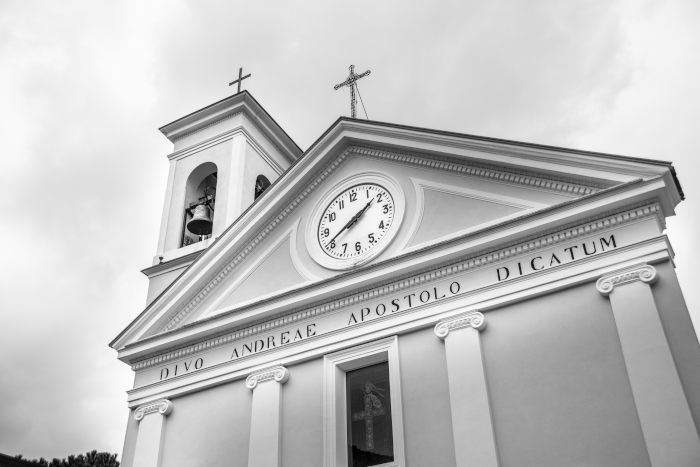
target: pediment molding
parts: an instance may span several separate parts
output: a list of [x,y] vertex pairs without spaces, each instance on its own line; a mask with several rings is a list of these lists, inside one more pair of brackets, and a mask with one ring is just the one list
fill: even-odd
[[258,233],[251,236],[250,240],[242,242],[245,247],[222,269],[215,276],[199,293],[174,315],[161,330],[161,332],[167,332],[175,328],[204,300],[207,295],[233,271],[235,267],[243,261],[257,246],[264,239],[285,219],[289,216],[312,191],[339,166],[343,163],[352,148],[349,148],[344,151],[330,164],[326,167],[316,179],[297,195],[295,199]]
[[[227,344],[260,333],[289,325],[371,299],[375,299],[432,281],[446,278],[473,269],[480,268],[527,253],[532,253],[585,236],[648,218],[654,218],[659,225],[663,225],[663,216],[661,208],[657,202],[629,209],[585,222],[558,229],[553,232],[523,240],[494,250],[473,252],[455,261],[403,277],[395,278],[370,289],[356,290],[334,300],[309,306],[303,306],[275,316],[252,325],[245,325],[226,334],[211,338],[154,356],[134,361],[131,366],[134,371],[147,368]],[[232,310],[218,315],[220,317],[239,310]]]
[[532,175],[524,170],[520,173],[481,166],[444,160],[433,157],[427,157],[416,153],[391,151],[362,145],[350,145],[341,153],[264,228],[242,245],[247,245],[235,255],[233,260],[220,270],[191,300],[172,316],[168,320],[160,329],[160,333],[171,331],[179,326],[205,299],[207,295],[231,273],[257,246],[277,226],[293,212],[307,196],[313,192],[327,177],[343,163],[350,154],[378,158],[419,167],[447,171],[458,174],[478,177],[499,182],[579,196],[589,195],[600,191],[600,187],[579,184]]
[[409,152],[400,152],[365,146],[356,145],[350,148],[355,154],[385,159],[431,169],[442,170],[464,175],[474,176],[495,181],[527,186],[533,188],[580,196],[592,194],[606,187],[597,183],[583,184],[556,178],[550,178],[535,174],[525,169],[517,170],[513,168],[501,167],[491,167],[485,164],[476,164],[472,162],[457,162],[436,156],[428,157]]

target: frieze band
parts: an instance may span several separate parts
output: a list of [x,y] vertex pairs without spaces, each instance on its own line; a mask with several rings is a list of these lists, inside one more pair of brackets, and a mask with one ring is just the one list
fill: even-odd
[[258,384],[273,380],[283,385],[289,379],[289,372],[286,367],[279,365],[272,367],[257,371],[253,373],[246,378],[246,387],[252,390],[254,390]]
[[140,421],[147,415],[154,413],[159,413],[164,416],[169,415],[172,411],[174,407],[173,403],[167,399],[161,399],[150,403],[146,404],[139,407],[135,410],[134,414],[134,418],[136,421]]
[[645,264],[646,265],[637,266],[631,269],[622,270],[615,273],[606,275],[600,278],[596,283],[596,288],[602,295],[606,296],[610,294],[616,286],[638,281],[641,281],[648,284],[652,284],[656,281],[657,277],[656,269],[653,266]]
[[481,256],[476,256],[464,261],[456,262],[408,279],[381,287],[308,309],[303,309],[265,323],[244,328],[229,334],[211,339],[154,357],[132,363],[132,369],[136,371],[180,358],[223,345],[259,332],[264,328],[269,329],[286,326],[292,323],[313,317],[342,307],[361,302],[369,298],[383,295],[443,277],[448,277],[459,272],[483,266],[547,246],[552,246],[571,239],[635,220],[644,217],[653,216],[659,219],[661,209],[657,204],[643,206],[551,234]]
[[478,331],[482,331],[486,326],[485,316],[480,312],[474,311],[463,315],[458,316],[448,320],[441,321],[435,326],[434,331],[437,337],[444,339],[447,337],[450,331],[466,327],[470,327]]

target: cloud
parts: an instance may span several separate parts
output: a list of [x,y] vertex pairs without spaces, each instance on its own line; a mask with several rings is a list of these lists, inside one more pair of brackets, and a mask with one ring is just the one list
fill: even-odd
[[477,134],[674,160],[689,197],[679,210],[682,219],[669,221],[688,300],[697,310],[700,300],[690,284],[689,270],[697,261],[692,235],[698,228],[698,194],[691,177],[697,172],[698,67],[696,63],[698,6],[695,2],[617,2],[483,1],[428,3],[390,1],[328,2],[101,2],[97,1],[42,2],[40,12],[28,2],[0,2],[0,141],[0,193],[3,203],[1,232],[0,307],[0,351],[9,358],[0,359],[0,452],[57,458],[90,449],[121,451],[127,411],[124,397],[133,373],[106,344],[143,309],[147,282],[138,271],[149,265],[155,252],[168,167],[165,155],[172,149],[157,127],[231,94],[227,84],[241,67],[254,75],[244,84],[298,143],[307,148],[339,115],[348,113],[348,95],[332,87],[345,78],[349,64],[373,71],[359,86],[371,119]]

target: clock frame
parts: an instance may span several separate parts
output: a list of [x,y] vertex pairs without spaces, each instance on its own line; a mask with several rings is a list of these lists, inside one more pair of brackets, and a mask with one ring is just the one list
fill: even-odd
[[306,239],[308,250],[313,259],[323,267],[336,270],[349,269],[368,262],[384,251],[397,234],[404,216],[405,204],[403,192],[398,183],[386,175],[377,173],[363,173],[345,179],[334,186],[319,200],[314,209],[306,229]]

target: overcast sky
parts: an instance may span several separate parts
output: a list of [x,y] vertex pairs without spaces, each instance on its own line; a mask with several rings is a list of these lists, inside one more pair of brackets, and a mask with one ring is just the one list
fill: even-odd
[[226,1],[0,1],[0,8],[0,227],[0,453],[60,457],[93,449],[121,453],[127,413],[125,392],[132,383],[131,371],[107,345],[145,306],[147,279],[138,271],[150,265],[156,248],[171,146],[156,128],[233,93],[226,84],[237,76],[239,65],[253,76],[244,85],[304,150],[338,117],[349,113],[348,90],[333,91],[333,85],[346,79],[349,64],[373,73],[360,81],[360,92],[370,119],[451,131],[673,161],[687,197],[668,224],[678,273],[696,323],[700,323],[700,288],[693,281],[700,258],[696,240],[700,226],[699,150],[700,146],[700,1],[471,0],[411,2],[405,0],[244,2]]

